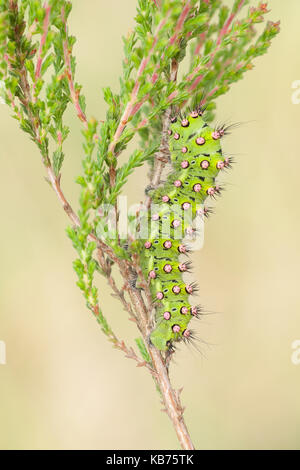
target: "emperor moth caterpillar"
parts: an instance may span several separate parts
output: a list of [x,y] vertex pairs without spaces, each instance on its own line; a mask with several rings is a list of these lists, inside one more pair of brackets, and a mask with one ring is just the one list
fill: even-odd
[[[151,192],[152,207],[158,208],[147,213],[147,225],[151,226],[149,238],[142,241],[142,245],[140,257],[143,274],[149,281],[151,294],[156,304],[155,326],[150,336],[151,342],[160,350],[166,350],[170,348],[173,342],[188,339],[192,333],[187,327],[192,318],[199,315],[200,307],[190,305],[189,296],[195,292],[195,286],[184,282],[183,275],[189,268],[189,262],[180,259],[182,254],[186,254],[189,250],[184,238],[185,234],[194,230],[192,224],[199,212],[206,216],[208,209],[202,206],[208,197],[213,197],[220,192],[220,187],[216,182],[216,178],[219,172],[230,165],[230,160],[222,155],[220,139],[225,133],[225,127],[214,129],[205,122],[201,108],[199,108],[181,119],[175,117],[171,119],[170,127],[168,131],[172,170],[165,183]],[[153,221],[157,222],[153,229]]]

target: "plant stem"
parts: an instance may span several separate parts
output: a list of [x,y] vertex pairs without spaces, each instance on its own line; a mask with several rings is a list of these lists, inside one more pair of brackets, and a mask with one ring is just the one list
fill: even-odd
[[138,324],[151,357],[153,369],[155,373],[154,377],[161,393],[165,408],[164,410],[170,418],[182,449],[186,450],[190,450],[194,449],[193,444],[183,417],[184,409],[181,404],[179,393],[172,386],[166,361],[162,356],[160,351],[153,346],[148,340],[151,329],[149,322],[149,312],[146,307],[140,292],[132,289],[130,295],[137,313],[137,317],[142,319],[141,323]]
[[[168,140],[169,140],[168,134],[167,132],[170,124],[171,108],[168,108],[165,112],[163,117],[162,124],[162,135],[161,142],[159,150],[155,156],[154,168],[151,181],[151,186],[156,187],[159,185],[162,173],[164,168],[170,157],[169,146]],[[170,81],[176,82],[177,78],[178,69],[179,65],[177,61],[173,60],[171,66]],[[151,202],[150,197],[147,197],[145,204],[149,209]]]
[[63,42],[64,58],[66,66],[66,73],[68,81],[71,98],[76,110],[78,118],[79,118],[87,129],[88,124],[87,118],[84,112],[81,107],[79,100],[80,91],[75,89],[71,64],[70,53],[68,45],[68,31],[67,24],[65,18],[65,12],[63,7],[61,13],[62,20],[65,26],[65,33],[66,37]]
[[172,388],[167,367],[159,351],[150,344],[149,349],[155,371],[157,372],[157,382],[163,397],[163,401],[168,415],[171,420],[181,446],[185,450],[193,450],[194,448],[191,438],[183,417],[184,409],[181,404],[179,394]]
[[[47,35],[48,33],[49,23],[51,8],[46,2],[44,6],[45,12],[45,17],[43,27],[43,33],[41,37],[38,55],[35,73],[35,81],[39,79],[41,75],[41,69],[43,60],[42,55],[43,51],[43,47],[46,41]],[[37,83],[34,83],[34,89],[36,84]]]
[[[148,367],[158,386],[162,396],[165,410],[173,425],[182,449],[189,450],[194,449],[190,436],[183,417],[184,410],[181,404],[179,394],[172,386],[170,379],[166,361],[161,354],[148,340],[151,329],[149,308],[146,307],[144,300],[139,290],[135,289],[130,289],[129,294],[136,313],[137,323],[149,351],[152,361],[152,369]],[[52,186],[64,210],[72,222],[76,227],[80,225],[78,217],[73,210],[63,193],[58,179],[51,168],[47,168],[49,179]],[[146,363],[139,361],[133,350],[126,347],[124,343],[118,341],[114,341],[116,347],[124,351],[126,355],[136,361],[138,366],[146,365]],[[128,271],[122,262],[120,268],[123,280],[128,281]],[[133,311],[127,302],[121,299],[124,307],[131,316]],[[93,234],[89,234],[92,240],[97,240]],[[114,291],[119,294],[118,288]]]
[[109,147],[109,151],[113,153],[115,152],[115,148],[122,133],[125,128],[132,113],[138,97],[138,93],[140,88],[140,84],[139,80],[143,73],[152,56],[155,46],[158,40],[158,34],[165,24],[167,20],[167,17],[160,22],[154,35],[153,43],[150,51],[147,57],[142,60],[139,68],[137,74],[134,86],[131,95],[130,99],[127,104],[124,110],[122,115],[118,126],[111,143]]

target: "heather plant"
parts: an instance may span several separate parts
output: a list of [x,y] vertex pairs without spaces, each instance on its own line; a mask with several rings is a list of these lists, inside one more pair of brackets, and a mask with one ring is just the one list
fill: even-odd
[[[164,408],[171,421],[182,449],[194,449],[185,421],[179,392],[170,383],[169,369],[176,352],[175,345],[180,341],[190,340],[192,336],[187,326],[193,316],[201,317],[201,308],[195,306],[181,307],[195,289],[193,285],[186,285],[183,277],[189,263],[180,261],[179,256],[189,251],[184,241],[186,233],[176,237],[175,228],[186,230],[182,211],[192,206],[190,221],[209,213],[204,200],[220,193],[221,187],[214,181],[220,171],[230,167],[231,160],[222,154],[220,139],[228,132],[226,126],[214,127],[210,124],[216,113],[216,99],[228,92],[232,84],[243,78],[245,72],[252,69],[255,58],[266,53],[273,39],[279,31],[279,22],[266,21],[267,3],[245,0],[236,0],[230,3],[222,0],[138,0],[134,28],[123,38],[124,54],[119,91],[114,91],[108,86],[103,90],[107,115],[90,119],[80,84],[76,82],[76,61],[72,51],[76,38],[69,33],[68,23],[72,2],[64,0],[0,0],[0,63],[1,95],[20,127],[38,147],[47,178],[70,222],[67,232],[77,254],[73,265],[78,277],[77,284],[103,333],[112,344],[140,367],[145,367],[153,377]],[[63,180],[64,144],[71,130],[65,123],[65,110],[71,105],[82,125],[82,173],[77,179],[80,189],[79,209],[76,214],[62,188]],[[102,283],[97,281],[99,277],[107,280],[112,291],[136,325],[138,335],[135,348],[116,335],[109,324],[101,297]],[[134,182],[134,170],[142,165],[149,176],[149,185],[146,189],[145,204],[132,214],[122,213],[119,198],[129,177]],[[153,219],[159,222],[168,215],[170,232],[166,235],[159,224],[157,234],[152,229],[140,237],[143,221],[147,228]],[[125,163],[120,164],[120,156],[132,140],[136,148]],[[186,308],[176,312],[176,325],[167,323],[172,315],[171,306]],[[153,217],[152,202],[158,203],[162,197],[164,204]],[[164,169],[171,163],[171,174],[164,181]],[[122,285],[115,280],[116,269],[121,274]],[[190,169],[195,162],[201,162],[197,169]],[[166,278],[176,268],[181,272]],[[180,209],[173,207],[175,199]],[[163,249],[171,249],[167,255]]]

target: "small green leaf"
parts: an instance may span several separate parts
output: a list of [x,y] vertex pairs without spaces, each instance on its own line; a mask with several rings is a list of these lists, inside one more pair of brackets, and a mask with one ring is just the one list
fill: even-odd
[[58,149],[53,152],[53,168],[56,176],[58,176],[60,172],[64,158],[64,153],[60,150]]
[[46,72],[47,70],[54,61],[54,56],[53,54],[49,54],[44,60],[42,64],[41,71],[41,75],[43,76]]
[[140,337],[138,338],[136,338],[135,341],[143,359],[148,363],[151,364],[151,358],[146,347],[142,338]]

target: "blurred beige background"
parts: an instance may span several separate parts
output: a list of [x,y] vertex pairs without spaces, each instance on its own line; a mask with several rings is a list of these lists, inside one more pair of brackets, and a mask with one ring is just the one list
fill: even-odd
[[[226,178],[227,190],[217,204],[216,213],[207,224],[205,247],[192,258],[200,285],[200,301],[212,314],[196,324],[198,334],[204,342],[199,344],[201,354],[190,348],[181,347],[171,371],[175,384],[184,387],[183,400],[186,407],[186,420],[197,448],[207,449],[300,448],[300,367],[291,362],[292,342],[300,337],[300,262],[299,241],[300,231],[299,188],[300,154],[299,149],[300,105],[292,104],[292,82],[300,79],[299,29],[300,5],[299,0],[270,0],[272,11],[268,18],[282,21],[282,30],[267,55],[257,60],[255,68],[224,97],[218,101],[218,120],[245,122],[225,140],[225,149],[236,157],[237,163]],[[5,105],[0,105],[1,167],[0,201],[1,209],[0,251],[1,255],[0,318],[0,339],[7,345],[7,365],[0,365],[0,449],[105,449],[149,449],[178,448],[176,437],[165,414],[160,413],[161,406],[150,376],[110,347],[87,308],[76,283],[72,262],[76,254],[64,232],[68,222],[54,195],[43,179],[44,175],[37,150],[25,134],[20,131]],[[113,2],[87,0],[75,1],[70,28],[78,37],[76,48],[79,81],[87,98],[89,114],[102,119],[105,110],[100,88],[109,84],[117,91],[122,53],[121,37],[132,26],[136,0],[117,0]],[[80,173],[81,145],[80,127],[70,111],[67,118],[75,130],[67,143],[63,182],[66,193],[76,208],[78,191],[73,179]],[[137,336],[135,330],[117,302],[110,296],[106,285],[102,284],[102,305],[117,333],[131,339]],[[133,178],[125,189],[132,203],[142,198],[146,171],[141,170],[133,185]]]

